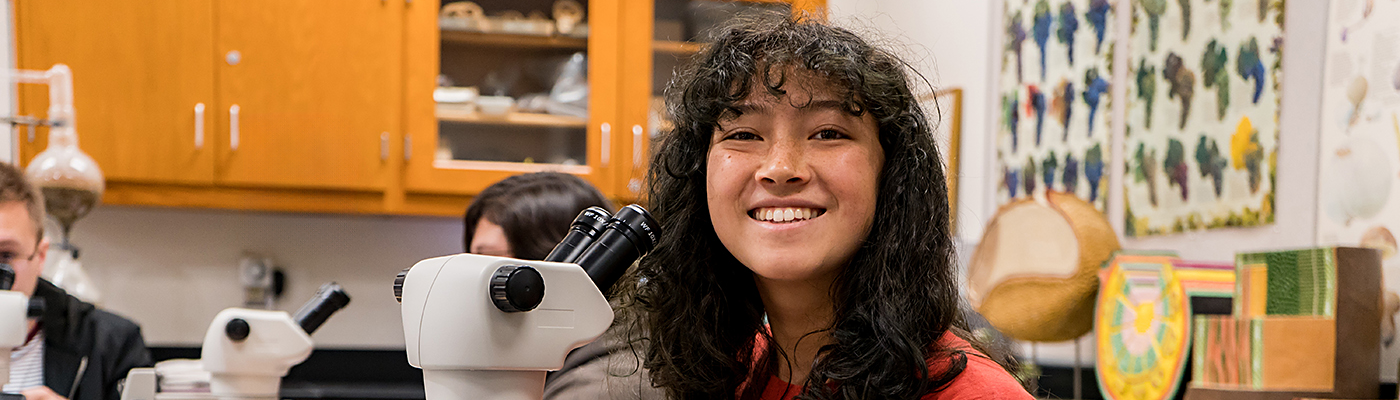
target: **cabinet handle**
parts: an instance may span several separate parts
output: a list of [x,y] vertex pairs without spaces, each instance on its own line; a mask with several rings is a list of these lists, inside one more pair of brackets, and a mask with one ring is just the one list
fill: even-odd
[[406,163],[411,160],[412,149],[411,134],[405,134],[403,142],[403,158]]
[[235,104],[230,107],[229,112],[230,149],[233,151],[237,151],[240,143],[240,130],[239,126],[240,106]]
[[644,130],[640,125],[635,125],[632,127],[633,137],[633,156],[634,168],[641,168],[642,152],[642,141]]
[[381,161],[387,161],[389,153],[389,136],[388,132],[381,132],[381,151],[380,155],[381,157]]
[[28,123],[27,126],[27,141],[33,144],[36,138],[35,127],[38,123]]
[[204,131],[204,121],[205,103],[197,103],[194,108],[195,127],[194,128],[195,135],[194,142],[194,149],[201,149],[203,145],[205,136]]
[[609,164],[610,154],[611,127],[610,124],[605,122],[601,124],[600,128],[602,137],[601,158],[602,167],[606,168]]

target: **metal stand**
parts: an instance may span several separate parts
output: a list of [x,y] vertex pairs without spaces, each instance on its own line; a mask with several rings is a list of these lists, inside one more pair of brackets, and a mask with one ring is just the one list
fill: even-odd
[[1083,399],[1082,386],[1082,366],[1080,357],[1081,345],[1081,338],[1077,338],[1074,340],[1075,348],[1075,362],[1073,368],[1073,398],[1077,400]]

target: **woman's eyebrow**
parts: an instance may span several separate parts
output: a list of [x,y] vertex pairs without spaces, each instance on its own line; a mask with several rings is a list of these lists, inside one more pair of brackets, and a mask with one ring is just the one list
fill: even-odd
[[763,114],[770,111],[770,107],[768,104],[764,103],[744,102],[746,103],[737,104],[731,107],[731,110],[739,115],[754,113]]
[[815,100],[807,104],[797,108],[807,113],[813,112],[834,111],[845,113],[849,113],[849,105],[845,102],[838,100]]

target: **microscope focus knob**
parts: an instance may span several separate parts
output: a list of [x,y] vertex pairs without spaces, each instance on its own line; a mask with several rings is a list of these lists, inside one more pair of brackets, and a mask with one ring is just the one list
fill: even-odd
[[493,302],[498,309],[505,312],[523,312],[532,310],[540,304],[543,298],[545,286],[542,276],[538,271],[531,267],[525,266],[502,266],[496,270],[490,281],[490,293]]
[[394,282],[393,289],[395,298],[398,303],[402,303],[403,286],[407,275],[412,268],[413,267],[408,267],[399,272],[396,277]]
[[245,320],[241,318],[233,318],[225,325],[225,333],[229,339],[235,342],[240,342],[246,339],[250,334],[251,328],[249,323]]

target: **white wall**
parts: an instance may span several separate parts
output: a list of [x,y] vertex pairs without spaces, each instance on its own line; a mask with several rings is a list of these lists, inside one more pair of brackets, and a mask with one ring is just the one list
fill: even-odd
[[[964,256],[970,255],[982,235],[982,229],[995,211],[994,149],[995,121],[993,98],[1000,43],[1001,1],[921,0],[828,0],[833,22],[889,39],[914,50],[911,62],[938,87],[962,87],[965,92],[961,174],[959,182],[959,232]],[[1311,246],[1315,243],[1318,155],[1316,150],[1321,92],[1321,74],[1327,1],[1296,2],[1287,2],[1280,147],[1278,157],[1275,225],[1257,228],[1219,230],[1122,241],[1125,249],[1174,250],[1186,259],[1232,261],[1235,252]],[[1043,364],[1070,365],[1074,360],[1074,348],[1071,342],[1039,345],[1035,351]],[[1122,168],[1114,168],[1109,191],[1109,216],[1118,232],[1122,232]],[[1126,7],[1119,7],[1118,41],[1126,47],[1127,23]],[[1115,96],[1122,99],[1127,74],[1117,70],[1114,81]],[[1082,360],[1093,362],[1092,340],[1083,340]],[[1123,127],[1119,118],[1114,129],[1115,143],[1121,146]],[[1122,165],[1121,151],[1113,164]],[[1115,101],[1115,108],[1127,103]]]
[[287,273],[287,287],[279,308],[293,313],[322,283],[336,280],[353,297],[348,307],[330,319],[314,336],[318,347],[403,348],[403,339],[398,305],[393,297],[392,283],[397,272],[425,258],[460,252],[462,236],[460,219],[436,218],[279,214],[102,206],[75,224],[72,241],[81,248],[81,263],[103,292],[103,307],[141,323],[147,342],[156,345],[198,345],[215,313],[227,307],[242,305],[242,290],[236,273],[239,259],[248,250],[273,258]]

